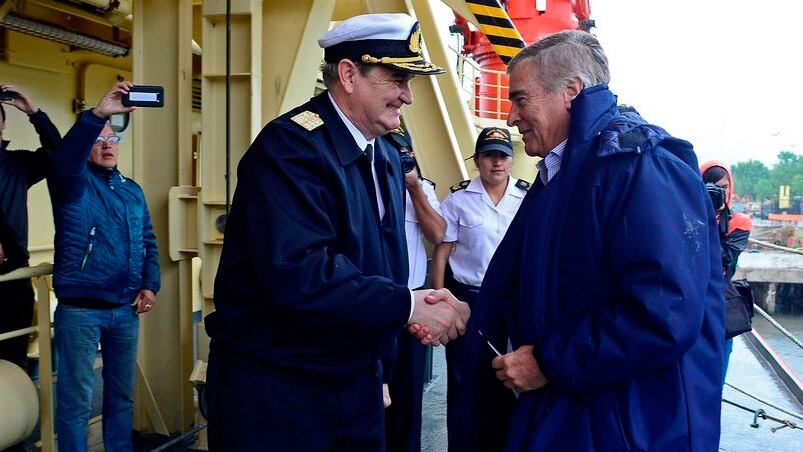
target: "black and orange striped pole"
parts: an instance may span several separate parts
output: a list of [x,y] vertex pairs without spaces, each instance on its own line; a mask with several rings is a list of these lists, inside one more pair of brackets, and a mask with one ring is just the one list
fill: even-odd
[[466,4],[477,20],[479,28],[487,37],[493,49],[505,65],[522,49],[527,45],[521,35],[512,22],[507,12],[501,5],[498,0],[465,0]]

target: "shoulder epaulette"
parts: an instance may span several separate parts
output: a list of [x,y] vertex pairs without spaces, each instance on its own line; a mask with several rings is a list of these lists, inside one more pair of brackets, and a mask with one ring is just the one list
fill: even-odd
[[455,184],[450,187],[451,192],[455,192],[465,188],[469,185],[471,181],[469,180],[465,180],[463,181]]
[[436,187],[436,183],[433,181],[422,177],[422,180],[426,182],[432,186],[434,188]]
[[515,185],[515,186],[525,191],[526,191],[531,187],[530,183],[522,179],[518,179]]
[[307,110],[299,113],[291,117],[290,120],[294,122],[308,131],[312,131],[323,125],[324,123],[320,116],[316,113]]

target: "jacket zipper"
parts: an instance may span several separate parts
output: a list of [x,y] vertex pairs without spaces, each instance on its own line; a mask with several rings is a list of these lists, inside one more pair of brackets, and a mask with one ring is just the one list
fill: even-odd
[[87,250],[82,261],[81,267],[81,271],[83,271],[87,262],[89,255],[92,253],[93,249],[93,241],[92,241],[96,231],[96,227],[92,227],[89,234],[90,238]]

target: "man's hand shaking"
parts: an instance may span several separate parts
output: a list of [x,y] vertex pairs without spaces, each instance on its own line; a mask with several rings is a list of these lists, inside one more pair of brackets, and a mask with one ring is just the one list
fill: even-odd
[[414,291],[415,299],[415,305],[413,314],[408,325],[408,330],[426,345],[436,345],[445,344],[464,334],[470,314],[470,309],[467,303],[459,301],[448,289],[439,289],[437,290],[422,290]]

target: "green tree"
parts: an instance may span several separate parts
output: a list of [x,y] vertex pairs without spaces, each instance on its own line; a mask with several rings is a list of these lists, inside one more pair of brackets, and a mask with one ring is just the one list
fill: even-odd
[[754,200],[760,200],[758,201],[766,200],[772,198],[777,198],[779,193],[779,187],[774,185],[768,178],[757,181],[754,189],[755,195]]
[[792,196],[803,196],[803,156],[790,151],[781,151],[778,155],[777,163],[773,165],[771,169],[759,161],[751,160],[734,164],[732,170],[736,192],[741,196],[757,201],[778,198],[780,185],[790,185]]
[[803,175],[803,157],[789,151],[781,151],[778,155],[778,162],[772,168],[770,180],[777,187],[784,185],[791,185],[791,195],[803,195],[803,179],[797,176]]
[[[736,193],[743,197],[747,197],[753,200],[761,200],[765,199],[766,190],[770,183],[770,171],[768,167],[761,162],[756,160],[747,160],[749,161],[736,163],[732,166],[732,170],[734,181],[734,185]],[[766,184],[761,186],[761,196],[757,190],[757,186],[760,181],[766,181]]]

